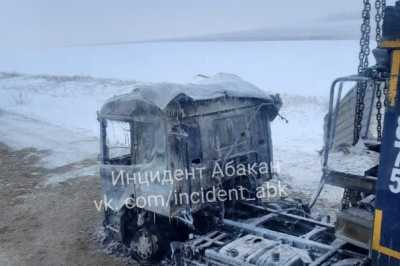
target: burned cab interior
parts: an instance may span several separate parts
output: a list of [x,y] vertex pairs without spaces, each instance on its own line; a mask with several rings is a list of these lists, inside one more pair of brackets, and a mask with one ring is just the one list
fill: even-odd
[[155,161],[161,161],[165,160],[165,140],[166,136],[164,124],[162,116],[155,116],[151,114],[142,113],[140,116],[133,114],[139,110],[133,110],[134,107],[128,105],[130,103],[124,103],[125,110],[114,110],[108,114],[105,110],[101,116],[99,116],[101,141],[101,160],[103,164],[118,165],[144,165],[149,164]]
[[[249,190],[272,178],[272,162],[273,156],[270,124],[276,117],[282,104],[279,96],[268,94],[232,75],[222,75],[205,79],[204,83],[183,85],[167,83],[146,85],[135,89],[129,94],[113,97],[105,103],[98,115],[101,139],[101,175],[103,183],[103,190],[107,197],[116,200],[115,210],[111,214],[114,218],[110,219],[110,212],[106,214],[105,221],[121,227],[121,220],[125,224],[137,224],[137,212],[146,213],[177,220],[191,228],[201,225],[210,212],[219,217],[224,217],[222,203],[196,202],[191,199],[186,202],[176,202],[168,195],[208,191],[215,187],[227,189],[244,184]],[[138,173],[145,171],[160,171],[159,179],[144,185],[135,183],[127,186],[114,186],[111,182],[112,173],[116,169]],[[123,202],[129,197],[148,197],[155,193],[162,195],[168,204],[161,206],[144,206],[128,219],[122,217],[126,211]],[[267,165],[268,171],[263,174],[251,174],[245,173],[214,177],[213,172],[216,165],[223,168],[228,164],[234,167],[241,165],[256,165],[261,163]],[[167,172],[173,173],[180,170],[192,171],[189,178],[177,179],[172,178],[172,182],[163,182]],[[118,234],[120,239],[126,239],[125,233],[122,229]],[[192,170],[203,169],[201,173]]]
[[[105,195],[117,202],[113,211],[106,212],[104,222],[107,238],[121,241],[139,262],[152,263],[167,252],[176,265],[194,266],[217,265],[267,265],[318,265],[323,261],[330,265],[363,265],[367,254],[365,249],[342,239],[337,233],[328,215],[315,217],[311,212],[310,207],[299,199],[276,198],[263,201],[253,197],[259,187],[266,191],[265,185],[274,175],[272,167],[273,157],[271,122],[278,116],[282,103],[279,95],[270,95],[234,76],[215,76],[199,83],[182,85],[169,83],[148,84],[134,89],[132,93],[111,98],[103,107],[99,113],[101,133],[101,166],[100,171]],[[195,201],[189,195],[186,202],[176,201],[176,196],[195,193],[207,193],[217,188],[215,192],[228,191],[242,186],[251,199],[235,198],[224,201],[205,202]],[[110,181],[114,169],[139,173],[146,170],[163,172],[145,185],[135,183],[124,186],[113,186]],[[146,205],[128,210],[123,204],[126,198],[150,197],[155,194],[160,194],[167,204],[155,206]],[[264,173],[249,171],[215,175],[215,167],[237,169],[241,165],[258,165],[264,162],[268,169]],[[203,169],[202,174],[193,171],[185,178],[176,178],[173,173],[178,170],[190,171],[196,168]],[[170,182],[164,182],[169,172]],[[111,226],[115,230],[107,230]]]
[[[160,143],[165,135],[160,125],[153,122],[122,121],[106,119],[102,121],[102,142],[104,146],[102,155],[103,163],[105,164],[118,165],[136,165],[147,164],[157,159],[165,160],[165,150],[161,150],[157,147],[162,147],[164,143]],[[160,145],[162,146],[156,146],[156,144]]]

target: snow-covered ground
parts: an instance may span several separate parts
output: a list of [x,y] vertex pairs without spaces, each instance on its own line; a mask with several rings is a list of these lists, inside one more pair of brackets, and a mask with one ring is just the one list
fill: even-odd
[[16,149],[20,149],[28,147],[34,147],[43,153],[42,166],[53,169],[70,166],[67,174],[49,174],[49,183],[61,182],[67,179],[86,174],[94,174],[98,170],[95,166],[79,163],[85,160],[96,161],[99,146],[98,137],[99,130],[96,112],[109,97],[131,91],[135,82],[104,79],[95,79],[87,77],[69,76],[34,76],[0,73],[0,141]]
[[329,92],[330,83],[336,77],[355,73],[357,68],[359,44],[357,40],[352,41],[281,41],[259,42],[180,42],[140,43],[127,45],[57,48],[37,50],[21,49],[9,54],[0,49],[0,71],[14,71],[20,73],[60,75],[86,75],[96,77],[114,78],[125,80],[136,80],[150,82],[160,82],[164,81],[180,83],[185,83],[191,81],[192,77],[198,74],[212,75],[220,72],[233,73],[261,88],[275,92],[301,95],[326,97]]
[[[285,104],[281,112],[290,122],[286,123],[278,118],[273,123],[272,127],[275,159],[282,176],[290,180],[294,189],[310,195],[317,186],[321,173],[319,151],[322,147],[322,120],[327,107],[327,95],[330,82],[337,76],[354,72],[356,62],[355,53],[358,43],[351,41],[317,41],[310,42],[188,43],[157,43],[122,46],[90,48],[68,48],[44,51],[24,51],[17,55],[4,59],[0,64],[0,70],[34,73],[50,73],[45,75],[0,74],[0,142],[4,142],[14,148],[33,147],[47,152],[48,156],[42,160],[43,165],[49,168],[54,168],[88,159],[95,161],[98,153],[98,123],[96,119],[96,112],[108,97],[131,91],[137,83],[134,79],[147,82],[168,81],[182,83],[189,82],[197,73],[214,74],[222,71],[236,74],[258,86],[273,93],[281,93]],[[79,176],[79,169],[63,175],[49,176],[49,183],[59,182],[72,177]],[[337,198],[339,193],[335,190],[328,189],[327,198]],[[95,171],[96,167],[86,165],[86,174]],[[80,74],[104,77],[115,77],[114,79],[94,78]]]
[[323,117],[327,110],[327,101],[323,98],[309,97],[290,95],[282,95],[284,103],[281,114],[290,122],[286,123],[278,118],[272,123],[272,129],[275,161],[278,165],[278,169],[282,175],[292,180],[292,187],[304,186],[307,183],[319,181],[319,177],[321,177],[320,162],[320,157],[319,152],[322,148],[323,142],[323,129],[322,125]]
[[[68,173],[49,175],[49,183],[56,183],[84,174],[95,174],[97,168],[93,165],[79,167],[79,162],[86,160],[95,161],[98,153],[98,140],[99,128],[95,113],[109,97],[131,91],[134,87],[143,83],[132,81],[126,81],[75,76],[38,76],[11,74],[2,73],[0,77],[0,141],[5,143],[16,149],[28,147],[34,147],[44,152],[45,156],[42,161],[43,166],[53,169],[67,165],[78,164],[78,168],[72,168]],[[288,123],[278,118],[273,122],[272,129],[276,164],[282,177],[286,180],[290,180],[293,188],[309,195],[316,187],[321,174],[320,167],[320,157],[318,153],[322,146],[322,121],[326,108],[327,103],[325,98],[283,94],[284,105],[281,114],[288,119]]]

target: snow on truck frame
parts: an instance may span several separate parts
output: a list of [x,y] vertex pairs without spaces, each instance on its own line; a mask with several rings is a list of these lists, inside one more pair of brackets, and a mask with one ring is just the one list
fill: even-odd
[[[220,74],[210,78],[204,77],[195,83],[183,85],[167,83],[144,85],[138,87],[128,94],[115,97],[106,102],[99,113],[101,129],[101,171],[102,185],[109,209],[105,210],[104,226],[106,230],[106,242],[115,247],[113,240],[124,243],[117,248],[124,250],[140,262],[149,263],[157,261],[169,252],[171,260],[167,265],[188,266],[232,266],[279,265],[283,266],[312,265],[365,265],[367,250],[361,249],[335,236],[335,228],[328,216],[316,217],[310,212],[310,208],[300,200],[279,198],[263,200],[254,199],[254,192],[273,176],[272,165],[272,147],[270,122],[275,119],[282,105],[280,97],[266,94],[250,84],[233,75]],[[228,198],[202,201],[200,194],[217,194],[221,191],[230,191],[244,186],[247,198]],[[196,193],[198,198],[187,197],[182,201],[179,195],[192,195]],[[241,165],[257,166],[239,170]]]
[[[103,191],[111,209],[106,210],[105,225],[110,227],[118,239],[129,245],[135,238],[135,232],[145,225],[145,216],[151,214],[155,217],[175,218],[187,225],[194,227],[205,221],[197,217],[204,217],[210,212],[212,217],[222,214],[223,207],[220,202],[212,202],[200,200],[202,194],[212,189],[240,184],[250,188],[269,180],[272,176],[272,149],[270,123],[277,115],[282,103],[279,95],[269,95],[236,76],[228,74],[219,74],[212,77],[201,76],[201,80],[186,85],[163,83],[138,86],[131,93],[114,97],[105,103],[98,114],[101,136],[101,174]],[[238,170],[237,165],[248,166],[250,170],[258,169],[257,174],[252,171],[244,173],[225,173],[224,169]],[[216,169],[224,171],[221,173],[215,174]],[[140,254],[145,257],[151,254]]]

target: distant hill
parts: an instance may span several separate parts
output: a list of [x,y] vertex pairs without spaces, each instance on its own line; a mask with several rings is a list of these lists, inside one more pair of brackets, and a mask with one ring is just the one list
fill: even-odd
[[278,28],[275,27],[241,31],[230,32],[215,34],[195,36],[191,36],[179,38],[163,39],[158,41],[267,41],[290,40],[357,40],[360,35],[360,31],[358,21],[352,20],[334,20],[327,22],[325,21],[321,22],[317,21],[313,24]]

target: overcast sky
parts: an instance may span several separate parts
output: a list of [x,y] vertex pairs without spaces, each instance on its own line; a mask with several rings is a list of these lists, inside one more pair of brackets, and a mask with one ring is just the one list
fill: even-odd
[[345,20],[351,27],[358,28],[362,0],[338,0],[330,1],[326,0],[280,1],[256,0],[124,0],[0,0],[0,48],[11,47],[54,47],[85,44],[136,41],[203,36],[219,33],[266,29],[289,28],[301,25],[322,25]]

